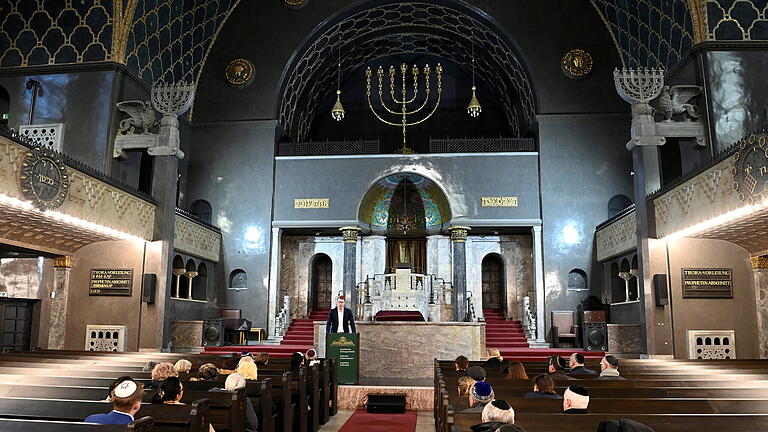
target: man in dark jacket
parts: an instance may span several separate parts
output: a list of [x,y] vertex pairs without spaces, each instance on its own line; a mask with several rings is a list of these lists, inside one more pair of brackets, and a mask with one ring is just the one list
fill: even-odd
[[548,369],[550,378],[555,381],[560,380],[574,380],[574,378],[566,375],[566,370],[567,364],[564,358],[557,356],[551,356],[549,359],[549,364]]
[[631,419],[622,419],[620,420],[609,420],[603,421],[598,425],[597,432],[654,432],[654,429],[646,425]]
[[572,385],[567,388],[564,394],[563,403],[563,414],[588,414],[589,394],[585,387],[578,385]]
[[593,370],[584,367],[585,357],[580,353],[573,353],[570,358],[569,362],[570,370],[569,374],[573,376],[578,375],[582,376],[597,375],[597,372]]
[[470,427],[473,432],[495,432],[501,427],[508,424],[514,424],[515,417],[514,415],[514,411],[507,401],[503,400],[493,400],[484,407],[481,416],[482,423]]
[[598,379],[605,380],[625,380],[625,378],[621,377],[618,370],[619,360],[615,357],[611,355],[607,355],[600,361],[601,372]]
[[327,321],[326,328],[326,333],[356,333],[355,321],[354,320],[354,315],[351,310],[345,307],[345,296],[339,296],[337,300],[337,307],[330,310]]

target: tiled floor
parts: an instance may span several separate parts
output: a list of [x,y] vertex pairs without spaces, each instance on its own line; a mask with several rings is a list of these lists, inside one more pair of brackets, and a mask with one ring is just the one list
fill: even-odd
[[[353,413],[353,411],[340,410],[335,416],[331,417],[328,423],[320,427],[320,432],[338,432],[340,429]],[[434,432],[434,422],[433,413],[430,411],[419,411],[417,419],[416,432]]]

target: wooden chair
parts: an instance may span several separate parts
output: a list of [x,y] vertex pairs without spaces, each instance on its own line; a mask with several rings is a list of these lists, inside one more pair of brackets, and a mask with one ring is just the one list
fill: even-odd
[[560,339],[573,339],[574,348],[576,346],[577,336],[574,324],[574,311],[551,311],[552,335],[552,339],[553,347],[558,348],[560,347]]

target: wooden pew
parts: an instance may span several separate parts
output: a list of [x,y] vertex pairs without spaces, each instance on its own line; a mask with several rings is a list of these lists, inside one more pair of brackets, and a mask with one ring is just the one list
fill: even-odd
[[[104,402],[48,399],[0,398],[0,418],[82,422],[88,415],[100,413],[107,413],[111,411],[111,404]],[[209,413],[208,400],[203,399],[187,405],[143,404],[136,417],[151,416],[154,422],[153,431],[165,432],[178,431],[201,432],[209,432]]]
[[75,422],[53,421],[21,419],[0,419],[0,431],[7,432],[25,432],[34,431],[57,432],[147,432],[152,430],[153,422],[152,417],[146,417],[138,419],[126,426],[120,425],[104,425],[89,423]]

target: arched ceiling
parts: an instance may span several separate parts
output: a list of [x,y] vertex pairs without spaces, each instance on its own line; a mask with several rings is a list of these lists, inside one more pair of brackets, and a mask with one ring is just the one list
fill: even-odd
[[[148,85],[162,78],[167,81],[196,81],[219,31],[240,0],[81,0],[70,2],[59,0],[0,0],[0,68],[110,61],[124,63]],[[668,69],[675,65],[694,43],[711,40],[768,40],[768,4],[763,0],[590,0],[609,30],[626,66],[661,66]],[[258,0],[279,2],[283,0]],[[305,8],[294,13],[304,13]]]
[[531,81],[520,55],[507,39],[474,11],[459,7],[420,2],[401,3],[397,1],[389,1],[374,7],[352,8],[316,31],[287,68],[288,73],[283,83],[278,119],[293,140],[299,141],[306,138],[319,103],[328,92],[335,90],[337,52],[342,52],[342,71],[358,71],[373,60],[394,55],[416,53],[431,55],[443,58],[464,69],[471,70],[472,49],[475,50],[478,78],[495,93],[495,97],[503,108],[512,131],[517,134],[524,132],[533,121],[536,111],[536,101]]

